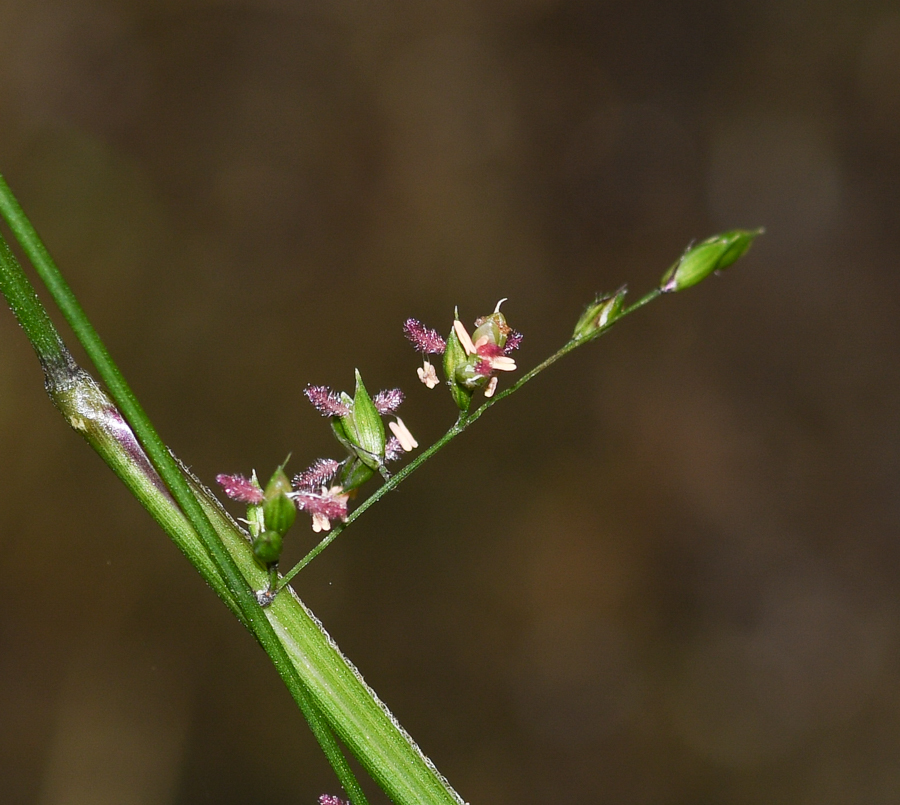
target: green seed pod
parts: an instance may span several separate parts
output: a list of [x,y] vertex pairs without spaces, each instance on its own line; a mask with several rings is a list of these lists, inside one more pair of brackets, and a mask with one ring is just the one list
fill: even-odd
[[755,230],[732,230],[709,238],[687,250],[682,256],[663,276],[660,282],[660,291],[665,292],[679,291],[697,284],[712,273],[728,267],[743,255],[756,237],[762,233],[763,229]]
[[264,492],[263,511],[265,530],[277,532],[282,537],[295,521],[297,512],[296,507],[288,495],[292,490],[289,480],[283,470],[283,466],[278,468],[272,476]]
[[581,340],[589,337],[609,326],[618,318],[623,307],[627,289],[624,285],[613,293],[600,296],[586,308],[576,325],[573,334],[573,340]]
[[266,567],[279,561],[283,546],[282,535],[275,531],[266,530],[253,540],[252,547],[253,552],[257,560]]
[[443,358],[443,367],[445,376],[447,377],[453,399],[460,411],[465,412],[469,410],[474,389],[470,390],[461,384],[457,378],[457,370],[469,363],[467,355],[454,329],[452,329],[446,341],[446,347]]

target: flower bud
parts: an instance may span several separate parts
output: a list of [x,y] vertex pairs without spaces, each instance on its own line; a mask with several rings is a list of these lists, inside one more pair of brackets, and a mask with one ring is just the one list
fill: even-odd
[[619,316],[623,307],[627,289],[624,285],[613,293],[602,295],[586,308],[576,325],[573,334],[573,340],[581,340],[589,337],[612,324]]
[[663,276],[660,282],[660,289],[663,293],[679,291],[697,284],[712,273],[728,267],[745,253],[755,238],[765,230],[758,230],[733,230],[711,237],[696,245],[689,248],[682,256]]
[[283,536],[293,524],[296,517],[296,506],[287,495],[293,491],[289,480],[283,470],[283,465],[275,471],[266,487],[262,506],[265,529]]
[[282,535],[275,531],[270,530],[266,530],[253,540],[252,545],[253,552],[257,560],[264,565],[269,565],[278,562],[282,551],[283,545]]

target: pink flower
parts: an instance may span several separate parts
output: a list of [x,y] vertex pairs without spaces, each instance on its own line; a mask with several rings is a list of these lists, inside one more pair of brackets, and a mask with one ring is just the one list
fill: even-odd
[[460,320],[454,320],[454,329],[467,355],[476,355],[481,359],[475,367],[477,372],[488,377],[494,371],[513,371],[517,368],[514,360],[505,354],[505,349],[492,342],[488,335],[482,335],[475,343]]
[[342,486],[332,486],[329,490],[323,486],[320,492],[315,492],[311,490],[300,490],[290,495],[299,509],[306,512],[312,516],[312,527],[315,532],[328,531],[331,526],[331,520],[346,520],[348,512],[347,502],[350,495],[343,493]]
[[[453,334],[465,354],[464,359],[454,358],[449,370],[452,375],[451,384],[456,383],[469,392],[482,387],[485,397],[493,397],[499,384],[495,372],[510,372],[516,370],[516,362],[509,354],[521,344],[522,335],[509,327],[500,308],[505,299],[500,299],[491,315],[481,317],[475,321],[475,329],[471,335],[463,323],[458,318],[453,321]],[[464,395],[456,400],[459,406],[464,408],[468,398]]]

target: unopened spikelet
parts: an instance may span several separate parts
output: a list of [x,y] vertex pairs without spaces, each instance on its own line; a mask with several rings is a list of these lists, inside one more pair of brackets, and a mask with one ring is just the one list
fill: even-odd
[[282,464],[273,474],[264,492],[263,513],[265,528],[283,536],[293,524],[296,518],[296,508],[290,497],[293,489]]
[[262,532],[253,540],[251,545],[255,558],[263,565],[267,567],[278,563],[283,549],[283,536],[277,532],[268,530]]
[[573,334],[573,340],[581,340],[589,338],[610,326],[618,319],[623,308],[627,289],[624,285],[615,292],[599,296],[595,301],[588,306],[576,324]]
[[735,262],[748,250],[754,239],[763,233],[764,229],[748,230],[737,229],[713,236],[687,249],[680,259],[662,276],[660,283],[660,290],[667,293],[683,290],[697,284],[714,272],[721,271]]

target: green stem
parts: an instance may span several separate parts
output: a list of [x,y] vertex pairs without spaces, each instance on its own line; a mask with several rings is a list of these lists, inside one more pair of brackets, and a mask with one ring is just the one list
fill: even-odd
[[[0,211],[65,317],[92,360],[116,403],[177,503],[188,519],[222,579],[244,622],[268,654],[301,710],[344,787],[356,805],[366,805],[366,799],[321,713],[316,708],[280,640],[230,553],[226,550],[175,460],[157,433],[34,229],[4,180],[0,176]],[[16,315],[23,313],[22,324],[44,366],[51,395],[56,385],[66,389],[74,369],[71,359],[62,366],[66,353],[59,336],[45,312],[41,315],[34,307],[41,305],[33,291],[30,303],[25,289],[29,284],[4,240],[1,250],[3,254],[2,273],[7,278],[2,287],[10,289]],[[59,367],[59,371],[48,372],[47,363]]]
[[277,586],[269,588],[275,595],[292,581],[296,576],[301,571],[367,510],[388,493],[396,488],[424,463],[475,422],[492,406],[516,392],[532,379],[563,357],[576,349],[608,332],[613,324],[662,295],[660,289],[654,289],[632,305],[623,309],[609,327],[602,328],[587,338],[579,339],[574,338],[524,375],[512,386],[487,400],[472,413],[461,413],[457,421],[443,436],[407,465],[395,474],[365,500],[350,514],[345,522],[337,526],[283,576]]
[[[342,656],[334,642],[291,589],[288,594],[281,595],[265,610],[295,666],[302,671],[317,704],[342,740],[363,763],[367,770],[396,803],[404,805],[462,805],[462,800],[448,785],[365,683],[358,671]],[[263,589],[268,579],[266,571],[254,562],[249,545],[218,501],[198,485],[200,499],[226,546],[233,554],[256,589]]]
[[0,291],[6,298],[13,312],[26,334],[34,349],[45,372],[51,374],[55,373],[66,374],[72,370],[74,363],[30,283],[25,276],[12,251],[4,239],[0,238]]

